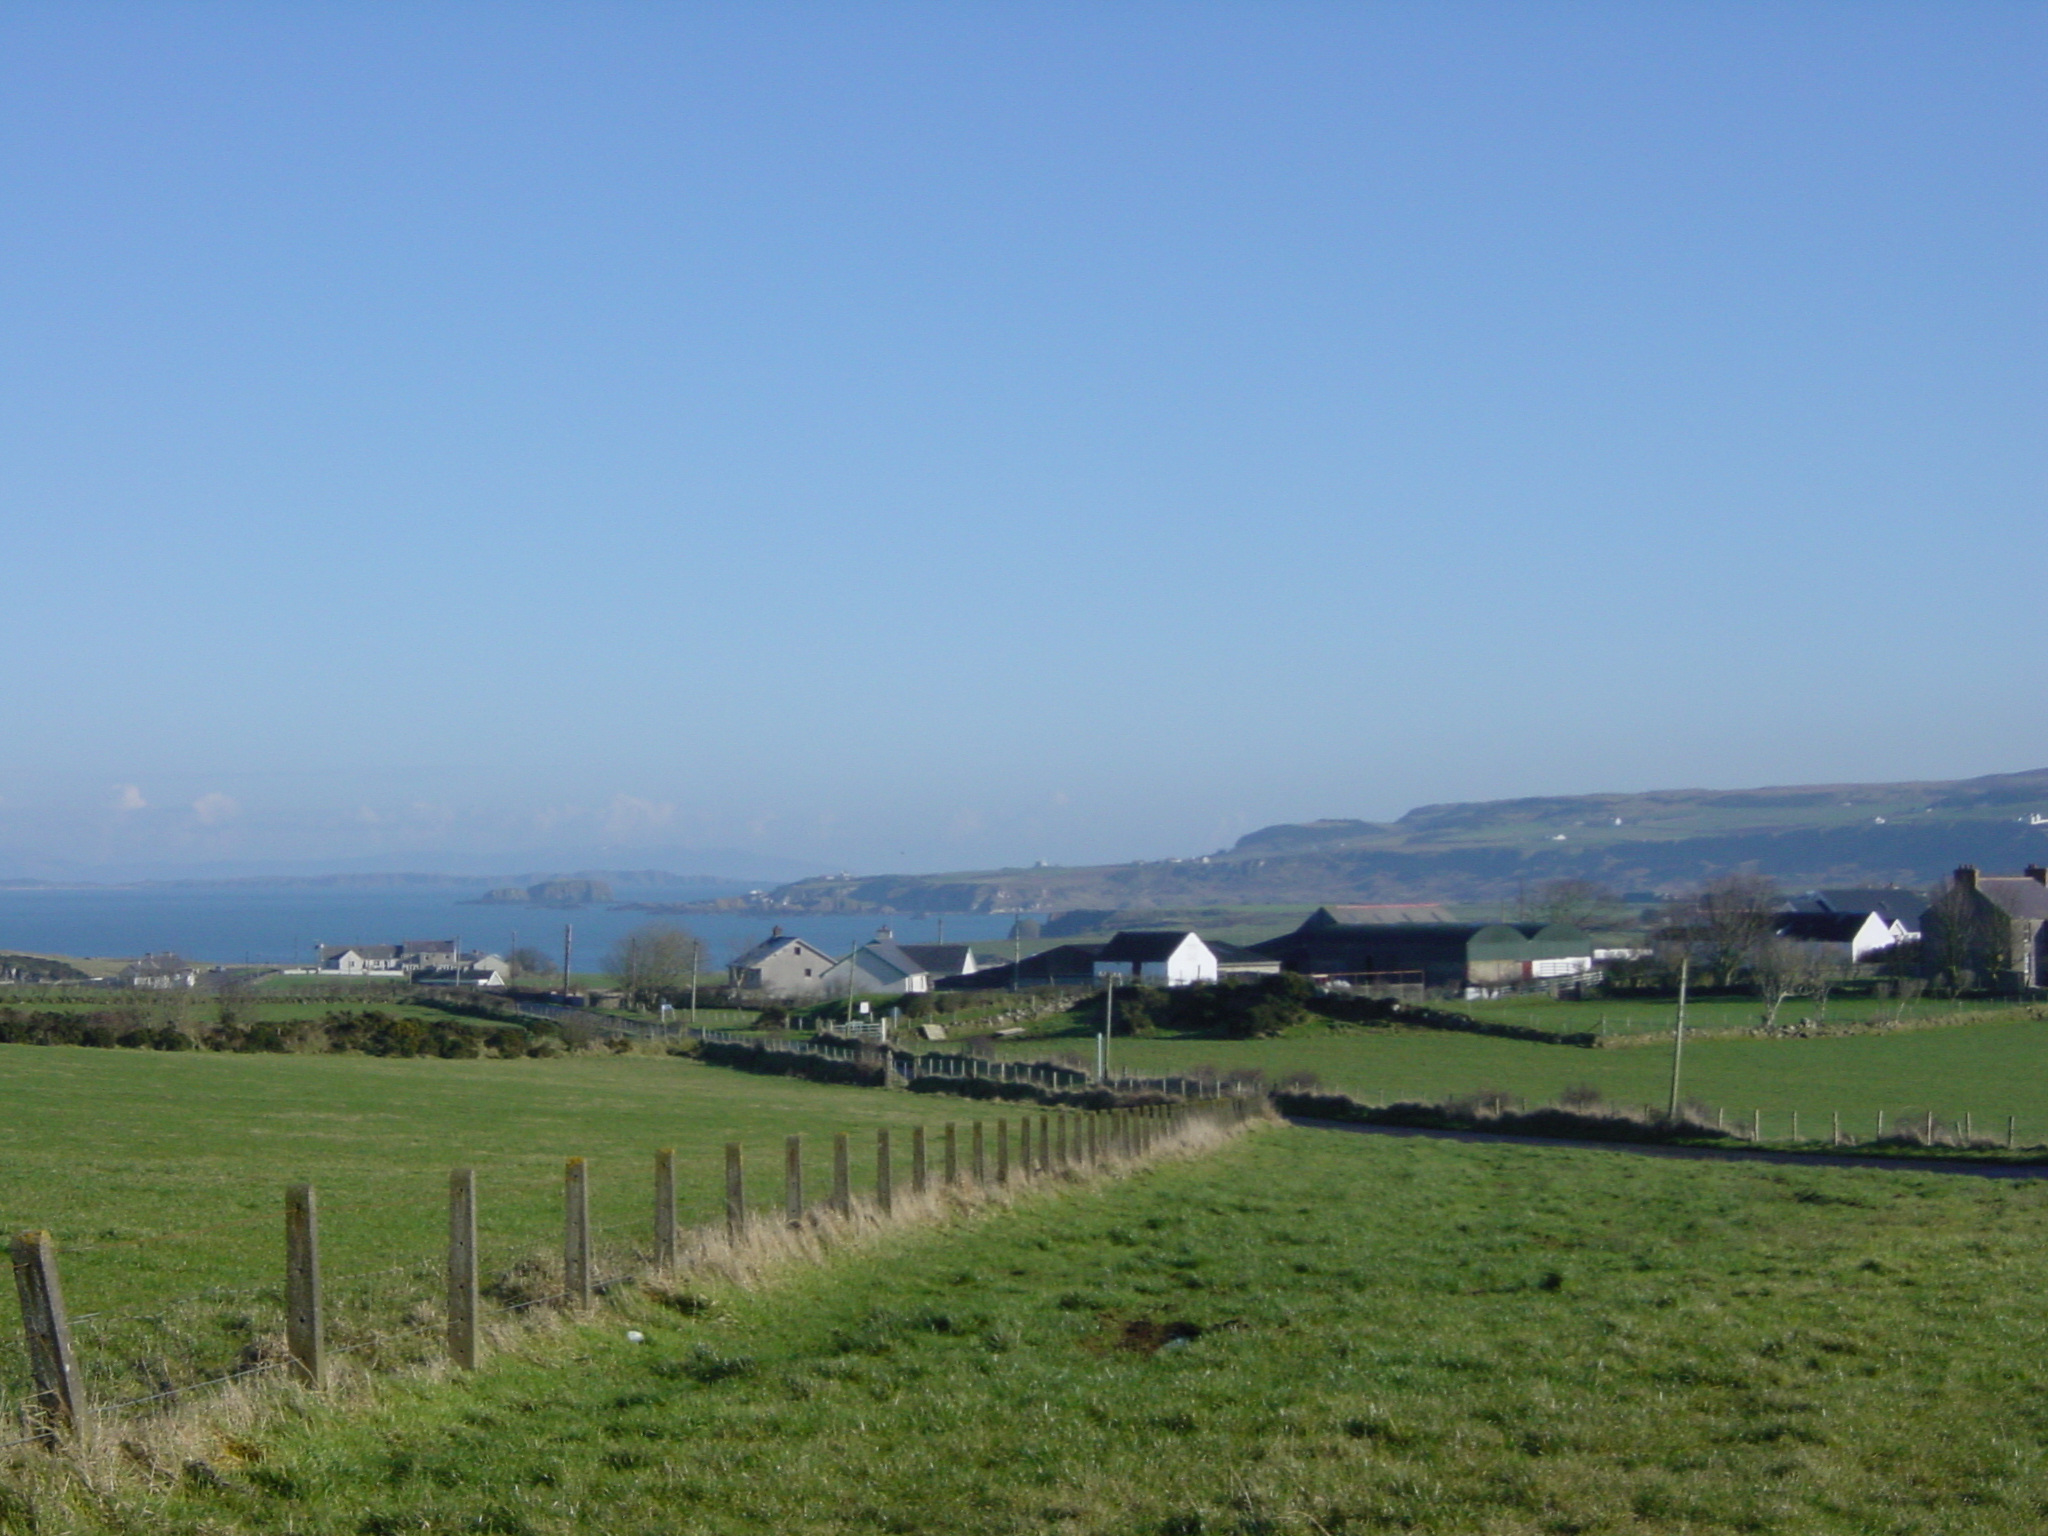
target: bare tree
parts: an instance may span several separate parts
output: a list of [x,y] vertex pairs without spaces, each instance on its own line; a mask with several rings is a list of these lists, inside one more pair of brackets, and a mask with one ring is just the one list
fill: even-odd
[[1785,1002],[1802,991],[1805,978],[1805,961],[1799,946],[1773,936],[1754,944],[1749,951],[1748,973],[1764,1006],[1763,1029],[1768,1030],[1774,1027],[1777,1016]]
[[1760,947],[1773,938],[1783,897],[1770,879],[1753,873],[1736,873],[1715,878],[1675,913],[1671,928],[1682,933],[1702,966],[1709,970],[1718,986],[1728,986],[1752,962]]
[[686,995],[694,979],[708,969],[708,952],[700,939],[687,929],[671,924],[645,924],[633,930],[614,945],[607,957],[607,969],[631,1005],[648,1007]]
[[1528,907],[1532,920],[1588,928],[1608,926],[1617,921],[1621,910],[1621,901],[1614,891],[1596,881],[1572,877],[1548,881],[1538,886]]
[[1932,974],[1946,983],[1952,997],[2005,966],[2008,924],[1997,908],[1963,881],[1952,879],[1933,889],[1923,924],[1922,960]]

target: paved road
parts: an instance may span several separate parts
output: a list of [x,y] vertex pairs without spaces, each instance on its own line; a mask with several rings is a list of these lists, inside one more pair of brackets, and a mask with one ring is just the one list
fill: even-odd
[[1746,1163],[1771,1163],[1852,1169],[1861,1171],[1934,1173],[2014,1180],[2048,1179],[2048,1164],[1997,1163],[1931,1158],[1858,1156],[1784,1151],[1707,1148],[1645,1143],[1565,1139],[1327,1120],[1290,1116],[1287,1123],[1305,1128],[1397,1137],[1417,1137],[1487,1145],[1511,1145],[1600,1151],[1654,1157]]

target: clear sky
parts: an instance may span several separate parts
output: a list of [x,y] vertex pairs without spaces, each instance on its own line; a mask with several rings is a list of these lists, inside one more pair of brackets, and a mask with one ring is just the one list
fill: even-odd
[[2048,7],[2031,4],[936,4],[492,4],[35,4],[0,10],[0,489],[8,580],[1,609],[0,876],[336,867],[509,869],[571,865],[874,871],[1194,854],[1277,820],[1394,815],[1419,802],[1615,789],[1961,776],[2044,766]]

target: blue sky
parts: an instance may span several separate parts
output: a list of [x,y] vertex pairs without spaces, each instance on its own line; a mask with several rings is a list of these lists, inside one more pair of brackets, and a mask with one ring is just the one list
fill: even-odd
[[0,737],[0,875],[662,863],[765,871],[925,869],[1201,853],[1276,820],[1392,816],[1419,802],[1612,789],[1961,776],[2048,764],[2041,722],[2048,11],[2037,5],[494,5],[12,5],[0,18],[0,487],[11,579],[0,626],[12,696]]

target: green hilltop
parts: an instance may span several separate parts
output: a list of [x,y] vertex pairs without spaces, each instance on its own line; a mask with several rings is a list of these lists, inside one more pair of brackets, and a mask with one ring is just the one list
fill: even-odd
[[1584,877],[1623,892],[1679,890],[1730,870],[1753,869],[1789,886],[1872,885],[1928,886],[1960,862],[2013,870],[2048,857],[2048,768],[1962,780],[1596,794],[1427,805],[1390,822],[1327,820],[1265,827],[1207,855],[1115,865],[994,870],[930,875],[837,876],[793,882],[760,898],[761,905],[787,911],[988,911],[1426,901],[1487,902],[1509,898],[1531,883]]

